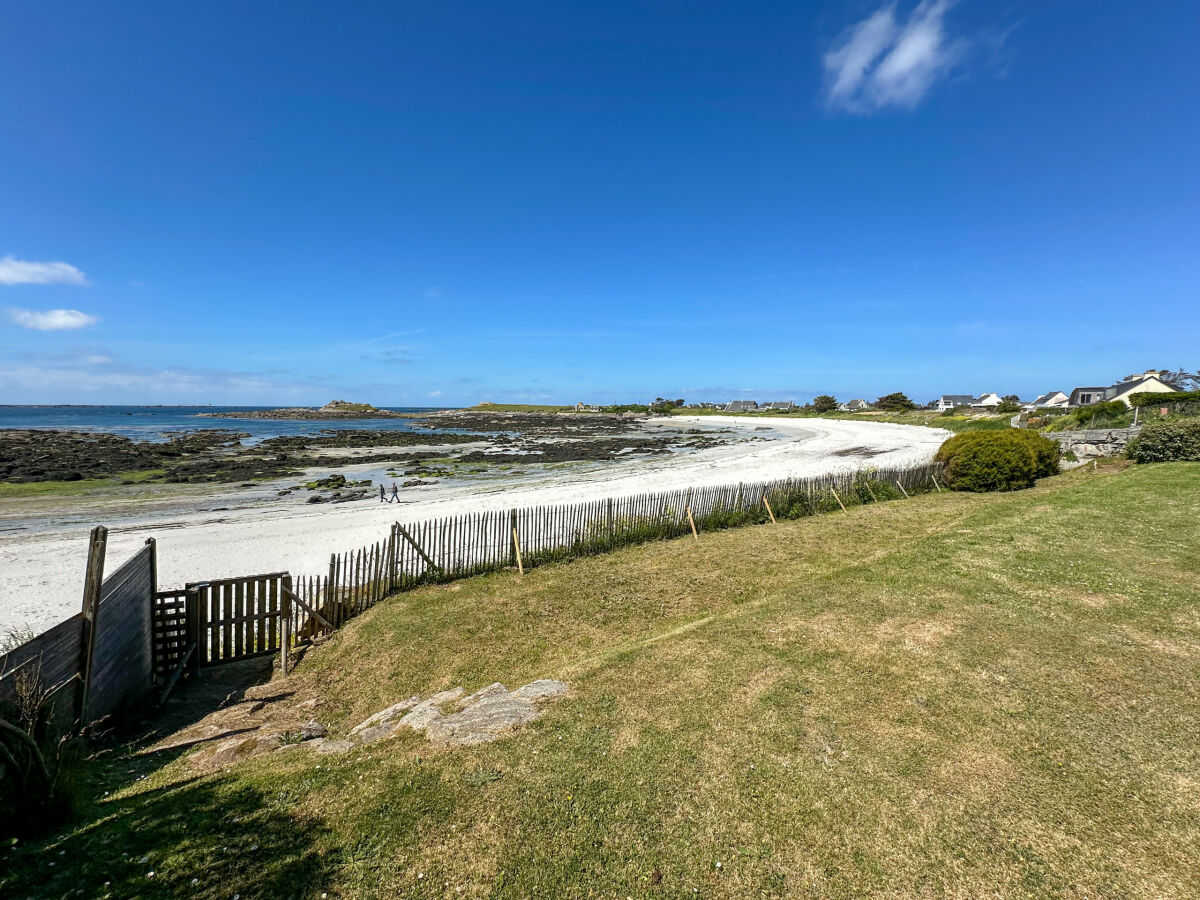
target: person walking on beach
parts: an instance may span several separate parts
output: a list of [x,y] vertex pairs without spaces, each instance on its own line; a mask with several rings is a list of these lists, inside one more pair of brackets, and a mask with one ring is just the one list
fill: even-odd
[[399,502],[398,491],[397,483],[393,480],[392,487],[392,492],[391,497],[388,502]]
[[386,497],[385,488],[382,482],[379,487],[379,499],[381,503],[385,502]]

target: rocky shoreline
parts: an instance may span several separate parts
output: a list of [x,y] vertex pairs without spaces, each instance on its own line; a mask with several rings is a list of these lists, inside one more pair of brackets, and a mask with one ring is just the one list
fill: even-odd
[[[169,435],[167,441],[142,441],[107,433],[30,429],[0,430],[0,483],[65,482],[98,479],[168,483],[236,483],[297,476],[311,469],[335,470],[353,465],[382,464],[408,476],[480,474],[491,469],[580,462],[614,462],[632,457],[664,455],[673,451],[705,449],[727,442],[728,438],[715,430],[657,430],[645,427],[640,417],[613,415],[582,416],[532,413],[458,412],[427,415],[405,430],[325,429],[312,434],[274,436],[247,447],[244,432],[214,428]],[[439,459],[436,469],[425,469],[422,463]],[[405,482],[418,487],[429,482]]]
[[300,407],[241,411],[236,412],[198,413],[198,417],[234,419],[282,420],[343,420],[385,418],[412,418],[415,414],[377,408],[369,404],[335,400],[320,408]]

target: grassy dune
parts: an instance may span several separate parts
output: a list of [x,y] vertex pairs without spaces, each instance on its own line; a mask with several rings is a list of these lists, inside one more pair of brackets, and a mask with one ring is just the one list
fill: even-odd
[[1048,479],[1032,490],[1006,495],[936,494],[819,517],[648,545],[517,575],[505,573],[403,594],[354,621],[277,685],[294,700],[322,696],[321,719],[338,730],[407,695],[461,684],[470,691],[498,679],[511,687],[537,677],[565,677],[573,693],[526,730],[492,745],[438,752],[413,735],[337,757],[285,754],[250,760],[219,775],[196,778],[179,760],[109,758],[93,766],[92,800],[74,826],[45,841],[1,854],[0,896],[253,896],[741,897],[1194,897],[1200,887],[1200,465],[1109,466]]

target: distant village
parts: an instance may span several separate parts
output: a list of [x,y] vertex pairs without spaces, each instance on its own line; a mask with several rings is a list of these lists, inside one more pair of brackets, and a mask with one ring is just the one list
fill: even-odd
[[[1131,374],[1109,386],[1082,386],[1073,388],[1069,394],[1059,390],[1049,391],[1025,402],[1015,395],[1002,396],[994,391],[981,394],[943,394],[920,408],[944,412],[957,409],[981,412],[1018,412],[1039,409],[1072,409],[1116,400],[1130,407],[1132,394],[1150,392],[1173,393],[1180,389],[1164,379],[1171,374],[1169,370],[1147,370],[1140,374]],[[727,412],[772,411],[788,412],[802,407],[791,401],[777,401],[733,400],[723,403],[707,402],[687,403],[657,399],[650,408],[667,404],[674,408],[719,410]],[[836,403],[836,410],[844,412],[874,410],[877,405],[859,397],[848,401]]]

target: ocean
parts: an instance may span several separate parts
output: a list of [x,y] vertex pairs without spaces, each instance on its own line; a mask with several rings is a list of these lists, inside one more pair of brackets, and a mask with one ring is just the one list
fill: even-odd
[[[243,443],[252,444],[267,438],[285,435],[305,435],[332,429],[415,431],[411,419],[272,420],[260,419],[216,419],[201,417],[200,413],[251,411],[268,407],[181,406],[0,406],[0,429],[52,429],[116,434],[142,441],[166,441],[173,433],[206,429],[230,430],[251,435]],[[411,413],[429,413],[439,408],[386,408],[393,411]]]

